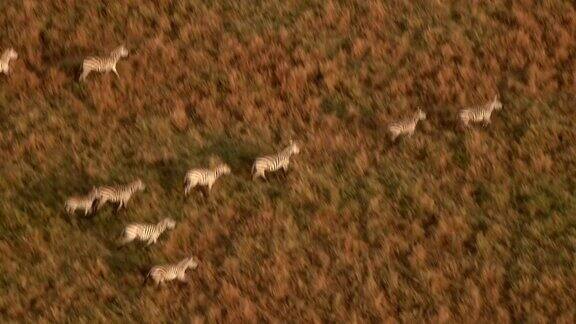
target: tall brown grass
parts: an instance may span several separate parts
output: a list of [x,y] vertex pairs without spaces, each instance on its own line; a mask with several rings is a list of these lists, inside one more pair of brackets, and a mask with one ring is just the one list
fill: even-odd
[[[9,77],[0,77],[0,314],[1,321],[157,321],[232,322],[240,321],[341,322],[574,321],[574,279],[575,169],[576,7],[568,1],[414,2],[353,1],[178,2],[168,1],[8,1],[0,3],[0,47],[13,46],[20,54]],[[65,215],[62,204],[67,196],[88,191],[94,185],[129,181],[137,177],[144,179],[148,189],[118,215],[107,209],[92,218]],[[124,224],[133,221],[155,222],[167,215],[178,220],[177,228],[152,248],[133,245],[119,251],[114,243]],[[258,182],[250,181],[250,166],[256,156],[279,151],[291,137],[302,143],[302,153],[294,158],[289,173]],[[144,275],[151,265],[175,261],[192,253],[200,258],[200,268],[187,274],[189,282],[157,289],[142,286]],[[231,165],[233,174],[218,181],[209,199],[198,195],[182,200],[183,174],[193,166],[213,166],[221,161]],[[130,50],[130,56],[118,64],[120,77],[92,74],[86,84],[77,83],[80,64],[86,55],[104,54],[123,42]],[[505,109],[494,114],[490,127],[458,128],[457,110],[484,102],[496,93],[501,94]],[[392,146],[386,135],[386,123],[411,113],[419,105],[429,113],[413,137]]]

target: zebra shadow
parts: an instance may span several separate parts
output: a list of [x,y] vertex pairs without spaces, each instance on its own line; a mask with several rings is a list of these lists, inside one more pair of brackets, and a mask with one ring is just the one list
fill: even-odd
[[[390,154],[394,154],[411,143],[413,139],[408,136],[400,136],[394,140],[390,136],[386,136],[382,142],[379,146],[379,151],[383,154],[387,155]],[[416,137],[416,134],[412,135]]]
[[104,258],[111,272],[118,277],[124,276],[128,273],[140,273],[142,281],[143,283],[146,275],[154,263],[150,255],[154,249],[159,249],[159,247],[154,245],[148,247],[146,246],[138,246],[118,248],[117,242],[108,242],[107,247],[110,253],[106,256]]
[[187,169],[187,163],[182,159],[170,159],[168,160],[164,160],[153,163],[151,166],[158,179],[158,183],[171,195],[183,195],[184,189],[184,180]]
[[[33,179],[20,188],[16,189],[17,194],[19,198],[13,201],[17,208],[29,214],[33,214],[37,213],[36,207],[37,203],[43,205],[43,209],[50,210],[70,223],[71,223],[80,217],[84,219],[84,211],[78,210],[73,214],[68,214],[65,209],[65,202],[70,196],[85,195],[91,190],[90,181],[77,181],[73,182],[66,179],[89,179],[90,177],[84,172],[81,171],[63,178],[60,174],[53,173],[38,177]],[[66,168],[72,170],[75,168]]]
[[284,184],[294,173],[294,167],[290,167],[286,172],[281,169],[278,170],[273,172],[266,172],[265,175],[266,178],[253,178],[251,174],[250,176],[250,181],[256,182],[257,183],[259,182],[271,184]]
[[43,50],[41,57],[45,66],[54,67],[61,71],[72,81],[77,81],[81,73],[83,60],[89,55],[89,50],[83,47],[76,46],[72,46],[58,51],[51,49]]
[[254,161],[257,156],[261,155],[262,150],[259,147],[252,145],[233,139],[223,137],[219,137],[209,145],[198,152],[199,155],[205,157],[214,155],[221,159],[230,166],[232,175],[251,179],[251,169]]
[[123,217],[119,217],[119,215],[122,211],[116,213],[116,209],[110,211],[103,208],[100,211],[94,212],[91,216],[78,218],[76,221],[80,230],[84,232],[89,233],[101,239],[104,245],[108,248],[113,248],[114,244],[119,236],[125,224]]
[[[183,202],[186,204],[190,202],[192,202],[197,205],[205,203],[210,201],[211,199],[210,195],[214,195],[214,193],[210,193],[207,187],[203,186],[196,186],[189,191],[187,195],[184,194],[183,189],[180,193],[182,196]],[[216,185],[211,189],[215,190]]]

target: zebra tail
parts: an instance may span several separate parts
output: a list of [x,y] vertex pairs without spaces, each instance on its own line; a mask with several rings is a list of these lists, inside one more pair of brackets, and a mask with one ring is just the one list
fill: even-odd
[[90,209],[90,214],[93,215],[97,212],[99,208],[98,207],[100,200],[97,198],[93,200]]
[[81,69],[82,69],[81,73],[79,77],[79,81],[82,82],[83,82],[87,79],[86,78],[90,72],[91,71],[86,70],[83,65]]
[[147,272],[149,273],[147,274],[143,283],[143,285],[144,287],[147,283],[151,275],[151,272]]
[[121,234],[119,238],[117,239],[117,243],[119,247],[120,247],[124,246],[127,242],[126,237],[126,229],[124,229]]
[[190,185],[190,181],[188,177],[187,176],[184,182],[184,197],[186,197],[188,193],[188,186]]

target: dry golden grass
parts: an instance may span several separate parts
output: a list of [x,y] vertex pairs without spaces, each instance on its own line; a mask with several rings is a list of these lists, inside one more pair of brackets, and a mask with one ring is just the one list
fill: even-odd
[[[576,140],[574,100],[576,93],[576,7],[569,1],[327,1],[189,1],[142,1],[10,0],[0,3],[0,48],[13,46],[21,56],[12,65],[13,74],[0,80],[0,321],[45,321],[234,322],[238,321],[341,322],[355,321],[508,322],[574,321],[576,224]],[[128,181],[141,177],[148,188],[117,215],[109,208],[92,218],[66,216],[62,207],[67,196],[88,191],[94,185]],[[114,243],[126,222],[155,222],[167,215],[179,221],[176,228],[151,248],[134,245],[118,250]],[[268,182],[250,182],[250,168],[254,157],[279,150],[292,137],[303,145],[287,176],[271,176]],[[176,261],[192,253],[200,259],[199,269],[188,273],[188,284],[173,283],[160,290],[142,286],[145,272],[154,264]],[[209,200],[198,195],[182,200],[183,175],[188,168],[220,163],[229,163],[233,173],[216,182]],[[112,74],[90,75],[86,84],[77,83],[81,61],[87,55],[106,53],[123,42],[132,54],[118,65],[120,81]],[[457,110],[483,102],[500,92],[505,109],[495,112],[490,127],[458,128]],[[413,111],[419,105],[429,114],[412,138],[391,146],[384,125]]]

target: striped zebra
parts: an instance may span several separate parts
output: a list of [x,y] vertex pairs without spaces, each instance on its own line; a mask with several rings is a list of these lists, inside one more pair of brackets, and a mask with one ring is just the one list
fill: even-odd
[[14,60],[18,58],[18,54],[17,53],[13,48],[8,48],[10,49],[5,50],[1,56],[0,57],[0,72],[4,73],[6,75],[10,74],[9,73],[9,64],[11,60]]
[[388,128],[392,141],[394,141],[401,135],[412,136],[415,130],[417,123],[421,120],[426,120],[426,113],[419,108],[415,115],[411,118],[407,119],[397,122],[391,123]]
[[127,203],[131,198],[134,193],[138,191],[143,191],[145,187],[144,183],[139,179],[125,185],[111,186],[102,186],[96,189],[96,200],[98,201],[97,205],[96,210],[100,210],[103,205],[108,202],[116,203],[118,204],[117,211],[126,206]]
[[194,255],[190,257],[186,258],[179,262],[174,264],[170,264],[155,266],[149,271],[144,282],[145,285],[150,277],[156,284],[156,286],[160,286],[161,283],[177,279],[182,282],[186,282],[185,275],[187,269],[196,269],[198,266],[198,262],[196,261]]
[[65,203],[65,209],[67,213],[71,215],[74,214],[77,209],[84,210],[84,215],[87,216],[89,212],[93,210],[94,202],[96,198],[96,188],[93,187],[91,191],[87,195],[83,196],[73,196],[67,199]]
[[290,139],[289,145],[284,149],[280,152],[274,155],[269,155],[261,157],[256,158],[252,168],[253,178],[255,180],[260,177],[266,180],[265,172],[273,172],[278,170],[282,168],[284,172],[287,172],[291,156],[299,153],[300,149],[298,145]]
[[79,79],[80,81],[84,81],[90,72],[91,73],[93,71],[102,73],[112,71],[119,79],[119,75],[116,69],[116,65],[120,59],[128,56],[128,51],[123,44],[112,51],[108,57],[89,57],[84,60],[82,66],[82,73]]
[[230,167],[226,164],[221,164],[212,170],[208,169],[192,169],[187,172],[185,178],[185,188],[184,195],[187,196],[190,191],[197,186],[205,186],[209,193],[214,183],[220,176],[225,175],[230,173],[231,171]]
[[502,109],[502,101],[501,103],[497,94],[492,101],[480,106],[462,109],[459,113],[460,119],[464,125],[464,126],[468,127],[470,122],[483,122],[486,127],[490,122],[490,118],[493,111]]
[[156,224],[145,224],[137,223],[129,224],[124,230],[122,234],[122,239],[120,243],[122,245],[129,243],[136,239],[143,241],[147,241],[147,245],[154,244],[162,233],[169,229],[173,229],[176,225],[176,223],[173,219],[169,218],[165,218]]

